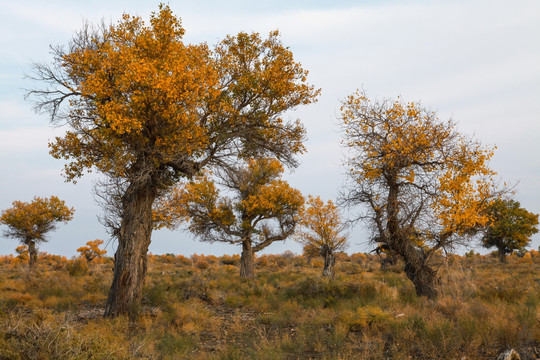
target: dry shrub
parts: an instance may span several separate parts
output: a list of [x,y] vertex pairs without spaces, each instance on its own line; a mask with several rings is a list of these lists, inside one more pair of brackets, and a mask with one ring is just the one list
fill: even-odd
[[533,262],[532,256],[530,252],[526,252],[518,261],[519,263],[526,264],[532,264]]
[[8,359],[91,359],[128,359],[133,358],[125,345],[127,341],[121,337],[121,332],[111,332],[106,321],[102,323],[106,326],[100,326],[89,332],[70,321],[65,317],[60,317],[47,310],[37,310],[33,312],[12,312],[0,318],[0,332],[7,341],[0,341],[1,348],[0,355]]
[[268,266],[269,264],[269,260],[267,255],[260,255],[262,256],[257,256],[255,260],[255,264],[258,268],[262,268]]
[[72,260],[68,261],[66,265],[66,268],[69,274],[73,276],[83,276],[88,274],[89,270],[88,262],[84,259],[84,258],[80,257],[79,258]]
[[351,261],[361,265],[366,264],[364,263],[368,261],[367,255],[363,253],[354,253],[349,256]]
[[46,265],[51,267],[55,270],[60,270],[64,268],[67,264],[69,261],[65,256],[61,256],[52,254],[48,254],[47,252],[40,252],[38,256],[38,262],[43,265]]
[[5,304],[8,308],[19,307],[31,307],[35,306],[39,304],[39,300],[33,295],[28,293],[13,293],[7,294],[2,299]]
[[192,260],[182,255],[177,255],[176,258],[176,263],[182,266],[190,266],[193,264]]
[[178,331],[189,334],[198,334],[204,330],[217,330],[219,321],[219,319],[212,316],[201,301],[197,299],[190,299],[189,301],[181,302],[180,303],[176,302],[167,306],[160,315],[161,319]]
[[212,255],[207,255],[206,257],[205,255],[205,260],[211,265],[213,265],[218,263],[218,258],[216,256]]
[[439,288],[442,296],[446,296],[463,299],[467,299],[473,297],[476,293],[477,290],[475,281],[472,272],[469,270],[464,268],[457,264],[452,267],[447,261],[439,271],[439,274],[441,278],[441,284]]
[[194,262],[195,267],[196,267],[201,270],[205,270],[209,268],[210,266],[210,264],[204,259],[198,259],[198,260]]
[[240,256],[236,254],[237,255],[223,255],[220,260],[223,265],[228,265],[235,266],[239,265],[240,261]]

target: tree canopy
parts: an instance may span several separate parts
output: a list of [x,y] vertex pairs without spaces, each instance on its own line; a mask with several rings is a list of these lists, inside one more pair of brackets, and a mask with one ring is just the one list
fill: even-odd
[[241,155],[271,153],[287,163],[295,164],[293,155],[303,150],[302,142],[305,130],[298,121],[286,122],[280,116],[285,110],[314,101],[318,91],[306,83],[307,72],[293,60],[292,53],[282,45],[276,30],[265,40],[257,34],[240,33],[236,36],[228,36],[212,50],[205,44],[186,44],[181,40],[185,32],[179,20],[167,6],[161,6],[160,11],[152,14],[149,27],[140,18],[126,15],[118,24],[99,28],[86,27],[74,37],[67,48],[57,47],[53,49],[54,61],[53,66],[36,64],[36,78],[50,86],[28,92],[35,101],[36,109],[47,112],[53,122],[67,122],[71,128],[63,137],[58,137],[50,144],[52,156],[71,160],[65,166],[65,176],[70,180],[80,177],[85,170],[93,168],[116,177],[131,178],[146,173],[152,181],[165,186],[186,175],[192,176],[206,164],[226,162],[232,154]]
[[490,203],[486,209],[486,213],[489,218],[482,240],[483,246],[487,248],[496,247],[499,252],[499,257],[501,262],[505,262],[506,256],[516,250],[524,249],[530,242],[530,236],[538,232],[539,215],[532,213],[521,207],[519,202],[511,199],[498,199]]
[[47,241],[46,234],[56,229],[57,223],[61,222],[66,223],[72,219],[75,210],[66,206],[64,201],[55,196],[48,198],[35,197],[31,202],[14,201],[11,208],[2,211],[0,219],[0,223],[6,225],[7,229],[4,232],[5,236],[18,239],[21,243],[27,246],[30,256],[30,265],[33,266],[37,256],[36,244]]
[[92,240],[87,242],[85,246],[77,248],[77,252],[78,252],[89,262],[90,262],[95,258],[99,258],[108,252],[104,249],[100,249],[99,247],[102,243],[103,245],[103,240],[97,239],[96,240]]

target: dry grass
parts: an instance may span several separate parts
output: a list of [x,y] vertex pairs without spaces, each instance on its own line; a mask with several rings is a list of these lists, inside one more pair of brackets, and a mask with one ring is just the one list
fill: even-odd
[[268,255],[257,258],[257,278],[252,280],[239,279],[238,258],[194,255],[190,258],[174,255],[150,256],[148,277],[144,291],[144,310],[138,324],[130,324],[124,317],[113,320],[101,318],[112,274],[111,260],[88,264],[50,255],[42,256],[35,272],[29,272],[24,263],[12,257],[0,257],[0,359],[360,359],[492,359],[506,349],[515,348],[524,360],[540,357],[540,256],[534,254],[522,258],[510,257],[508,265],[502,266],[490,256],[452,257],[444,260],[440,272],[442,279],[440,298],[436,301],[417,298],[412,286],[397,266],[381,272],[377,257],[363,254],[343,255],[338,259],[335,280],[321,278],[322,263],[315,258],[309,263],[303,257]]

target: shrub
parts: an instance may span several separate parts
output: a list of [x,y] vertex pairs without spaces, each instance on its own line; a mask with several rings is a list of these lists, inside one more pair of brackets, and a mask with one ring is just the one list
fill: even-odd
[[240,256],[238,255],[223,255],[220,260],[223,265],[233,265],[235,266],[239,264],[240,260]]
[[70,275],[75,276],[82,276],[87,275],[89,270],[88,264],[89,263],[83,259],[85,258],[80,257],[78,258],[67,262],[66,267],[67,270]]
[[195,262],[195,266],[199,269],[204,270],[208,269],[210,266],[210,264],[204,259],[200,259]]

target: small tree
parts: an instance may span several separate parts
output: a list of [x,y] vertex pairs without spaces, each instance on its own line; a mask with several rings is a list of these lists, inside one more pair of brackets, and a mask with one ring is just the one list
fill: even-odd
[[318,197],[314,197],[310,196],[308,200],[308,206],[303,210],[300,223],[302,229],[297,236],[297,240],[304,245],[305,252],[311,252],[315,251],[324,258],[324,263],[323,276],[330,277],[334,277],[335,253],[345,250],[348,245],[346,237],[341,235],[344,229],[343,223],[341,221],[340,214],[338,209],[330,199],[326,204]]
[[23,244],[24,245],[17,246],[15,250],[18,255],[15,258],[22,262],[29,260],[29,255],[28,246]]
[[302,256],[307,259],[307,264],[310,264],[312,259],[319,256],[319,250],[314,246],[310,244],[305,244],[303,247]]
[[[185,185],[167,202],[161,208],[169,208],[168,213],[181,213],[189,222],[188,229],[203,241],[237,244],[242,245],[240,276],[246,278],[254,277],[254,254],[276,241],[282,241],[292,235],[298,220],[298,213],[303,205],[303,197],[299,191],[290,187],[286,182],[280,179],[283,169],[279,161],[272,159],[252,159],[244,166],[230,168],[216,175],[225,191],[231,192],[232,197],[222,196],[215,183],[207,178],[203,178]],[[162,219],[156,220],[162,223],[167,222]],[[178,218],[174,215],[168,219]]]
[[33,268],[37,259],[37,251],[36,244],[47,241],[45,237],[46,234],[56,229],[56,223],[61,222],[67,223],[73,218],[74,209],[66,207],[65,202],[54,195],[49,198],[45,198],[35,197],[32,202],[27,203],[19,201],[14,201],[11,208],[3,211],[0,218],[0,222],[9,228],[3,233],[8,237],[16,238],[23,244],[28,246],[29,258],[29,266]]
[[101,249],[100,250],[99,245],[103,244],[103,240],[97,239],[92,241],[88,241],[85,246],[78,248],[77,250],[81,255],[81,256],[85,257],[88,263],[92,261],[95,258],[99,258],[103,256],[107,252],[105,249]]
[[488,217],[482,210],[495,193],[492,177],[494,173],[487,165],[493,151],[485,148],[476,141],[459,133],[452,121],[440,121],[435,114],[412,102],[406,103],[399,100],[370,101],[362,91],[348,97],[341,109],[341,126],[344,133],[344,144],[348,151],[348,185],[342,197],[344,203],[351,206],[364,205],[366,210],[358,215],[357,219],[366,221],[373,232],[372,241],[387,246],[389,251],[403,259],[405,273],[415,286],[416,294],[436,298],[439,278],[431,260],[441,247],[450,250],[458,243],[471,241],[469,236],[486,224]]
[[486,212],[489,217],[489,221],[482,239],[483,246],[487,248],[496,247],[498,251],[500,263],[506,263],[506,254],[510,254],[515,250],[523,250],[530,242],[530,236],[538,232],[539,215],[532,213],[521,207],[519,202],[511,199],[497,199],[487,207]]

